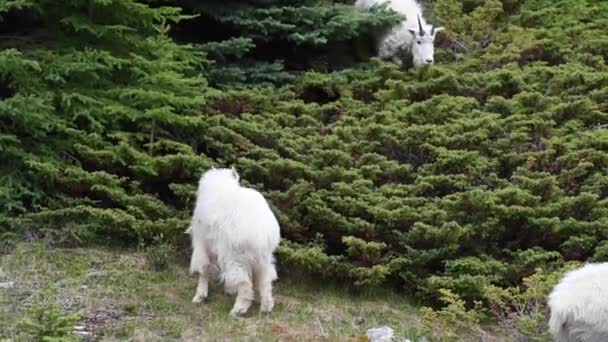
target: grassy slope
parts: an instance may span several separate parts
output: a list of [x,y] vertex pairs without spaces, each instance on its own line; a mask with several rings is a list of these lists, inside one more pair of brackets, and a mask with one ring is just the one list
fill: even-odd
[[[34,302],[58,302],[69,312],[77,312],[83,317],[82,325],[104,340],[137,340],[141,341],[174,340],[216,340],[222,337],[229,340],[245,336],[264,341],[319,340],[360,340],[368,328],[388,324],[401,336],[413,338],[416,334],[417,312],[403,297],[388,292],[363,295],[348,294],[349,290],[329,285],[313,285],[294,279],[280,279],[276,286],[277,307],[271,315],[261,315],[256,304],[245,318],[232,319],[228,314],[233,301],[217,287],[212,288],[209,301],[202,305],[194,305],[190,301],[195,289],[195,280],[188,275],[185,266],[172,263],[167,270],[158,272],[151,270],[144,254],[140,252],[92,249],[49,249],[40,244],[21,244],[10,254],[2,256],[0,260],[0,282],[14,281],[12,289],[0,289],[0,338],[15,337],[15,323],[24,316],[29,305]],[[321,338],[321,326],[327,338]]]

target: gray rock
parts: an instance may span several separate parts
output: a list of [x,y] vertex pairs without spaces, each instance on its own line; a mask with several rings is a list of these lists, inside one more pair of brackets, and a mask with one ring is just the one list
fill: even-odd
[[383,326],[381,327],[375,328],[371,328],[367,330],[366,335],[368,338],[370,342],[388,342],[392,340],[394,336],[394,330],[391,328],[387,326]]
[[89,278],[97,278],[101,277],[105,275],[105,272],[101,271],[92,271],[94,272],[90,272],[87,276]]

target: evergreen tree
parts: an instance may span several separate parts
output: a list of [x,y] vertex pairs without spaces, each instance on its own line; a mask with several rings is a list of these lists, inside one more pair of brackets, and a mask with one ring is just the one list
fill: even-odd
[[300,0],[296,1],[274,0],[230,0],[226,1],[214,0],[208,1],[191,0],[184,3],[188,9],[202,16],[178,28],[175,36],[200,41],[199,48],[208,53],[210,58],[217,62],[209,69],[209,77],[218,84],[251,83],[271,83],[278,84],[291,82],[294,76],[287,71],[311,69],[324,70],[351,65],[357,61],[354,55],[358,39],[375,31],[384,29],[400,20],[400,16],[381,7],[376,10],[368,12],[357,11],[350,3],[322,0]]
[[[0,150],[2,154],[0,193],[0,211],[3,225],[30,230],[35,234],[45,235],[44,230],[60,239],[111,238],[128,241],[163,230],[179,229],[175,221],[179,215],[169,203],[160,201],[169,190],[167,184],[185,178],[190,184],[206,160],[194,154],[203,120],[199,114],[208,90],[196,67],[205,61],[204,56],[189,47],[175,44],[167,35],[170,24],[184,19],[177,7],[151,7],[147,4],[128,0],[99,1],[89,0],[63,2],[21,0],[3,2],[0,8],[4,22],[0,70],[4,97],[0,104]],[[28,18],[28,26],[23,25],[21,18]]]

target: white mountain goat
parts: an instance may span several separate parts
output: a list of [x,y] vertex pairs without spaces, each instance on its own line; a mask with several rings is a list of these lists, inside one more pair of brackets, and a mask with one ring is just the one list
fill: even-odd
[[396,12],[405,16],[405,20],[385,33],[376,38],[379,57],[386,60],[391,60],[400,65],[402,65],[405,59],[411,59],[415,67],[434,63],[434,42],[436,34],[445,28],[437,27],[427,24],[423,16],[421,6],[414,0],[357,0],[354,6],[359,9],[363,10],[367,10],[374,6],[386,3],[388,2],[388,8]]
[[191,302],[198,303],[208,296],[208,284],[212,268],[219,270],[220,279],[224,282],[225,292],[232,295],[236,294],[236,300],[230,313],[234,316],[246,313],[254,299],[254,286],[258,290],[260,298],[260,311],[271,312],[274,305],[272,294],[272,282],[278,278],[274,263],[274,252],[280,241],[280,228],[276,218],[262,194],[253,189],[244,187],[239,184],[239,176],[235,169],[218,169],[212,168],[203,174],[199,182],[195,207],[190,227],[185,232],[190,235],[193,249],[190,264],[190,274],[199,273],[197,290]]
[[593,342],[608,341],[608,262],[603,263],[592,263],[567,273],[553,289],[548,298],[548,305],[551,313],[549,323],[549,331],[557,342]]

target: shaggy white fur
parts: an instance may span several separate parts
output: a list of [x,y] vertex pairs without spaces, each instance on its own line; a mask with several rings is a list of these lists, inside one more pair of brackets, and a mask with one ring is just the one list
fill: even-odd
[[190,227],[185,232],[190,235],[193,248],[190,265],[190,272],[199,274],[198,284],[193,302],[198,303],[207,297],[209,277],[214,268],[218,270],[220,278],[223,282],[227,294],[237,294],[235,303],[230,313],[234,315],[246,313],[254,299],[254,285],[257,289],[260,297],[260,311],[271,312],[274,304],[272,293],[272,282],[277,279],[273,254],[280,241],[280,227],[265,198],[256,190],[240,186],[238,173],[233,169],[212,169],[204,173],[199,182],[196,203]]
[[567,273],[553,289],[548,299],[548,304],[551,314],[549,322],[549,330],[557,342],[603,342],[608,341],[608,263],[592,263]]
[[383,4],[388,2],[388,7],[396,12],[405,16],[405,20],[393,28],[387,33],[378,38],[378,54],[380,58],[393,60],[396,64],[402,64],[402,51],[405,51],[411,55],[413,65],[417,66],[434,63],[434,42],[436,33],[444,29],[443,27],[434,27],[428,24],[423,16],[422,9],[420,5],[414,0],[357,0],[354,6],[359,9],[368,10],[373,6]]

